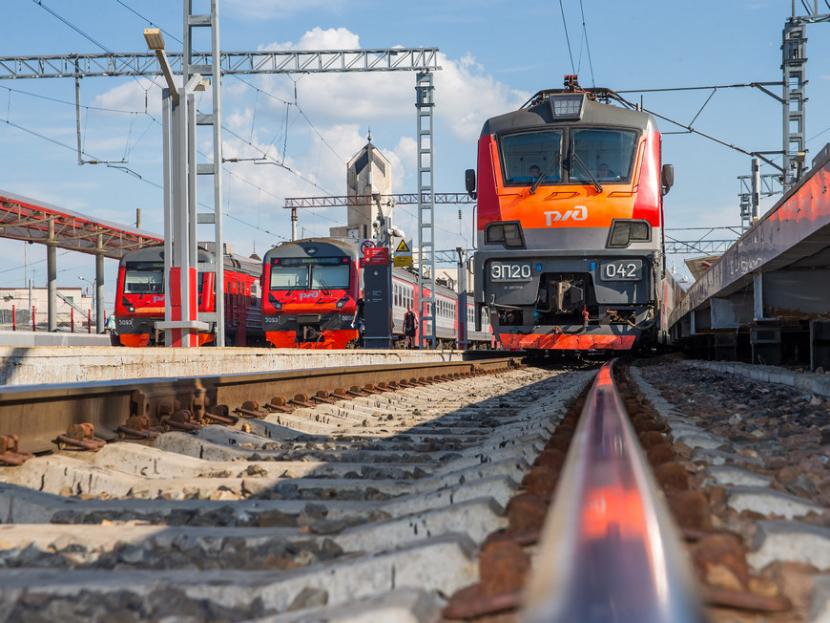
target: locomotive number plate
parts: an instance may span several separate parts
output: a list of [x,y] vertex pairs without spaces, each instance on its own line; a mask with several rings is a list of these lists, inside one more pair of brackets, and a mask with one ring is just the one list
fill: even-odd
[[494,282],[505,282],[530,281],[532,272],[530,264],[522,263],[510,263],[494,262],[490,264],[490,279]]
[[635,259],[629,260],[617,260],[601,263],[600,268],[600,279],[604,281],[639,281],[642,277],[642,260]]

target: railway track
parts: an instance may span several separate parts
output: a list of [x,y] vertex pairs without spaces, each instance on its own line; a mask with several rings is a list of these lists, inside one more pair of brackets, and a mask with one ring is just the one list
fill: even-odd
[[[118,417],[97,406],[96,432],[118,443],[75,445],[0,470],[0,604],[1,621],[101,620],[426,621],[479,618],[492,621],[589,621],[810,620],[808,610],[757,580],[734,586],[713,582],[729,555],[711,545],[730,537],[727,526],[706,523],[715,510],[684,448],[687,423],[636,370],[555,370],[518,366],[512,359],[461,364],[328,370],[319,374],[252,375],[116,385]],[[46,389],[38,405],[62,404],[44,431],[17,423],[21,449],[40,448],[65,420],[73,395],[111,405],[103,388]],[[14,397],[0,396],[0,423],[14,413],[33,413],[31,388],[22,388]],[[149,426],[137,427],[135,417],[149,419]]]

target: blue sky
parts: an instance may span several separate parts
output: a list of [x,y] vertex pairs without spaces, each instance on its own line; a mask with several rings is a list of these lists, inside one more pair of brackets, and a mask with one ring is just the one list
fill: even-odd
[[[503,0],[423,0],[416,2],[356,0],[222,0],[222,48],[240,50],[270,46],[302,48],[432,46],[440,48],[443,71],[437,73],[436,189],[448,191],[462,190],[464,169],[475,165],[475,140],[485,117],[513,109],[535,90],[558,85],[571,68],[558,1],[519,3]],[[263,149],[335,195],[345,192],[344,162],[362,144],[370,125],[375,142],[394,162],[396,191],[414,191],[414,78],[413,74],[249,77],[261,92],[230,78],[224,84],[225,123],[246,140],[225,136],[226,156],[251,157]],[[717,84],[779,79],[781,29],[791,3],[784,0],[747,0],[686,2],[583,0],[595,83],[617,89]],[[154,186],[116,169],[77,164],[74,152],[0,122],[0,189],[23,194],[105,219],[128,223],[141,207],[144,229],[161,232],[161,192]],[[99,158],[128,161],[128,166],[151,182],[161,182],[158,90],[150,82],[127,79],[87,79],[82,82],[82,104],[130,112],[83,110],[84,150]],[[695,136],[669,135],[664,138],[664,161],[676,165],[676,185],[665,202],[668,226],[724,225],[738,223],[737,175],[749,172],[749,158]],[[284,196],[323,194],[319,189],[275,166],[232,165],[234,177],[227,177],[226,210],[240,221],[227,219],[227,236],[237,253],[263,252],[289,232],[288,214],[281,207]],[[43,0],[44,4],[83,29],[106,48],[117,51],[142,51],[145,22],[124,7],[123,3],[180,37],[181,2],[165,0]],[[757,90],[719,90],[698,118],[695,126],[749,150],[780,149],[780,106]],[[71,102],[75,94],[69,80],[0,81],[0,118],[74,146],[74,111],[72,106],[6,90],[12,88]],[[0,55],[102,51],[30,0],[8,0],[4,4],[7,28],[0,43]],[[808,27],[808,138],[829,129],[830,75],[830,28],[827,24]],[[682,121],[690,121],[709,93],[647,94],[645,106]],[[571,43],[583,85],[592,82],[585,49],[578,0],[563,0]],[[440,217],[439,247],[452,248],[469,240],[470,211],[466,208],[459,223],[456,207],[445,207]],[[22,244],[4,239],[0,243],[0,284],[24,285]],[[59,284],[76,285],[93,274],[93,258],[69,253],[59,258]],[[344,217],[338,209],[302,214],[304,234],[324,234]],[[30,274],[37,286],[45,283],[45,248],[29,246]],[[397,223],[414,235],[414,209],[396,213]],[[809,142],[810,158],[830,139],[829,130]],[[288,134],[285,138],[286,106],[278,98],[293,99],[295,80],[299,106],[288,106]],[[115,262],[108,261],[108,310],[111,306]]]

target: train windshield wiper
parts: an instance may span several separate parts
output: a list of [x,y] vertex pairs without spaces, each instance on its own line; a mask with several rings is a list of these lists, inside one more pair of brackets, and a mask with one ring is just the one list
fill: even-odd
[[552,170],[547,172],[540,172],[538,179],[534,180],[530,188],[530,194],[535,194],[538,187],[541,183],[549,174],[553,172]]
[[589,177],[595,188],[598,193],[602,192],[603,188],[602,186],[576,151],[573,151],[571,155],[571,159],[576,161],[576,162],[583,170]]

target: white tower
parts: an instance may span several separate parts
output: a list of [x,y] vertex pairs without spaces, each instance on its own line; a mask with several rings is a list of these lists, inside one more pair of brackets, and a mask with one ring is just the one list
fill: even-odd
[[372,238],[373,226],[378,217],[378,206],[371,196],[376,194],[389,195],[392,191],[392,176],[391,163],[372,143],[370,134],[366,145],[357,152],[347,164],[347,195],[350,199],[347,209],[347,225],[343,227],[333,227],[330,231],[331,236],[363,239]]

